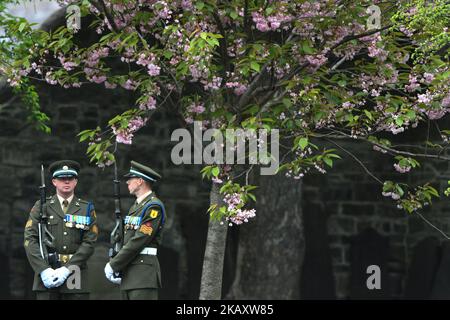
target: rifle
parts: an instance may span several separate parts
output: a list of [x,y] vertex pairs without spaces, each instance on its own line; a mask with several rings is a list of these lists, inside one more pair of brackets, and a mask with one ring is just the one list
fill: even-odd
[[41,165],[41,185],[39,186],[40,192],[40,219],[38,224],[39,240],[39,244],[41,256],[53,269],[57,268],[60,266],[58,257],[54,243],[55,239],[53,235],[49,232],[47,228],[48,220],[47,211],[45,207],[46,199],[46,191],[44,167],[45,166]]
[[115,210],[115,220],[116,218],[115,226],[111,233],[110,241],[111,243],[111,247],[109,250],[109,257],[112,258],[117,255],[117,254],[123,245],[123,221],[121,213],[120,196],[120,182],[118,179],[117,166],[114,162],[114,181],[113,179],[114,187],[114,193],[113,198],[114,196]]

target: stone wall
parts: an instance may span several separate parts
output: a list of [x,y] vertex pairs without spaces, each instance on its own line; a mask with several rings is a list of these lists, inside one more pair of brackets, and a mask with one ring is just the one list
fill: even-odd
[[[368,228],[372,228],[389,241],[388,266],[389,291],[385,297],[394,299],[404,297],[408,272],[414,249],[418,242],[430,236],[436,237],[440,242],[447,240],[444,236],[430,226],[416,214],[408,214],[398,209],[392,199],[382,196],[382,185],[367,174],[365,170],[351,157],[341,150],[337,150],[344,160],[336,162],[334,168],[328,170],[326,175],[317,172],[306,176],[303,182],[303,195],[304,203],[309,202],[309,210],[317,209],[326,212],[327,218],[328,240],[330,245],[336,289],[336,297],[340,299],[350,298],[350,251],[351,241],[355,236]],[[423,161],[420,169],[415,170],[407,176],[395,172],[391,157],[372,151],[370,146],[357,145],[351,141],[343,141],[338,143],[352,153],[365,165],[368,170],[381,179],[405,182],[414,185],[430,182],[434,187],[442,192],[447,186],[447,182],[450,178],[448,162],[444,161]],[[448,235],[450,234],[450,221],[448,200],[444,197],[440,199],[433,200],[433,205],[420,211],[423,216]]]

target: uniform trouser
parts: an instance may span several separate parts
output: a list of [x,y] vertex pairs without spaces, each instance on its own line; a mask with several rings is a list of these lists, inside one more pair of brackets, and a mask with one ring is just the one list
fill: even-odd
[[158,289],[156,288],[142,288],[144,289],[123,290],[121,290],[121,299],[124,300],[158,300]]
[[52,291],[38,291],[40,292],[36,292],[36,300],[89,300],[90,293],[63,293]]

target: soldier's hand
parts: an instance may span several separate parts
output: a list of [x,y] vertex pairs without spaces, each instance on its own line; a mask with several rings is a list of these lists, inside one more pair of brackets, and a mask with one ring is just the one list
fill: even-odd
[[66,280],[67,278],[71,273],[71,272],[68,268],[63,266],[55,270],[55,274],[57,278],[55,279],[54,286],[57,287],[61,286]]
[[110,263],[107,263],[105,266],[104,270],[106,278],[108,278],[108,279],[113,276],[114,272],[114,271],[110,265]]
[[110,263],[107,263],[105,266],[104,270],[106,278],[110,281],[115,284],[120,284],[122,279],[116,276],[114,271],[110,265]]
[[57,276],[56,275],[55,270],[51,268],[48,268],[46,269],[40,273],[41,278],[43,283],[46,288],[51,288],[55,287],[55,281]]
[[121,277],[114,275],[112,277],[108,279],[110,281],[115,284],[116,284],[120,285],[121,283],[121,279],[122,281]]

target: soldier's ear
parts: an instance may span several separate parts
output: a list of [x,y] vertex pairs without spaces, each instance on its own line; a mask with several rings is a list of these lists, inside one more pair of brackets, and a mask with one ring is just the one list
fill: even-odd
[[54,186],[56,187],[56,179],[53,179],[51,180],[53,185]]

